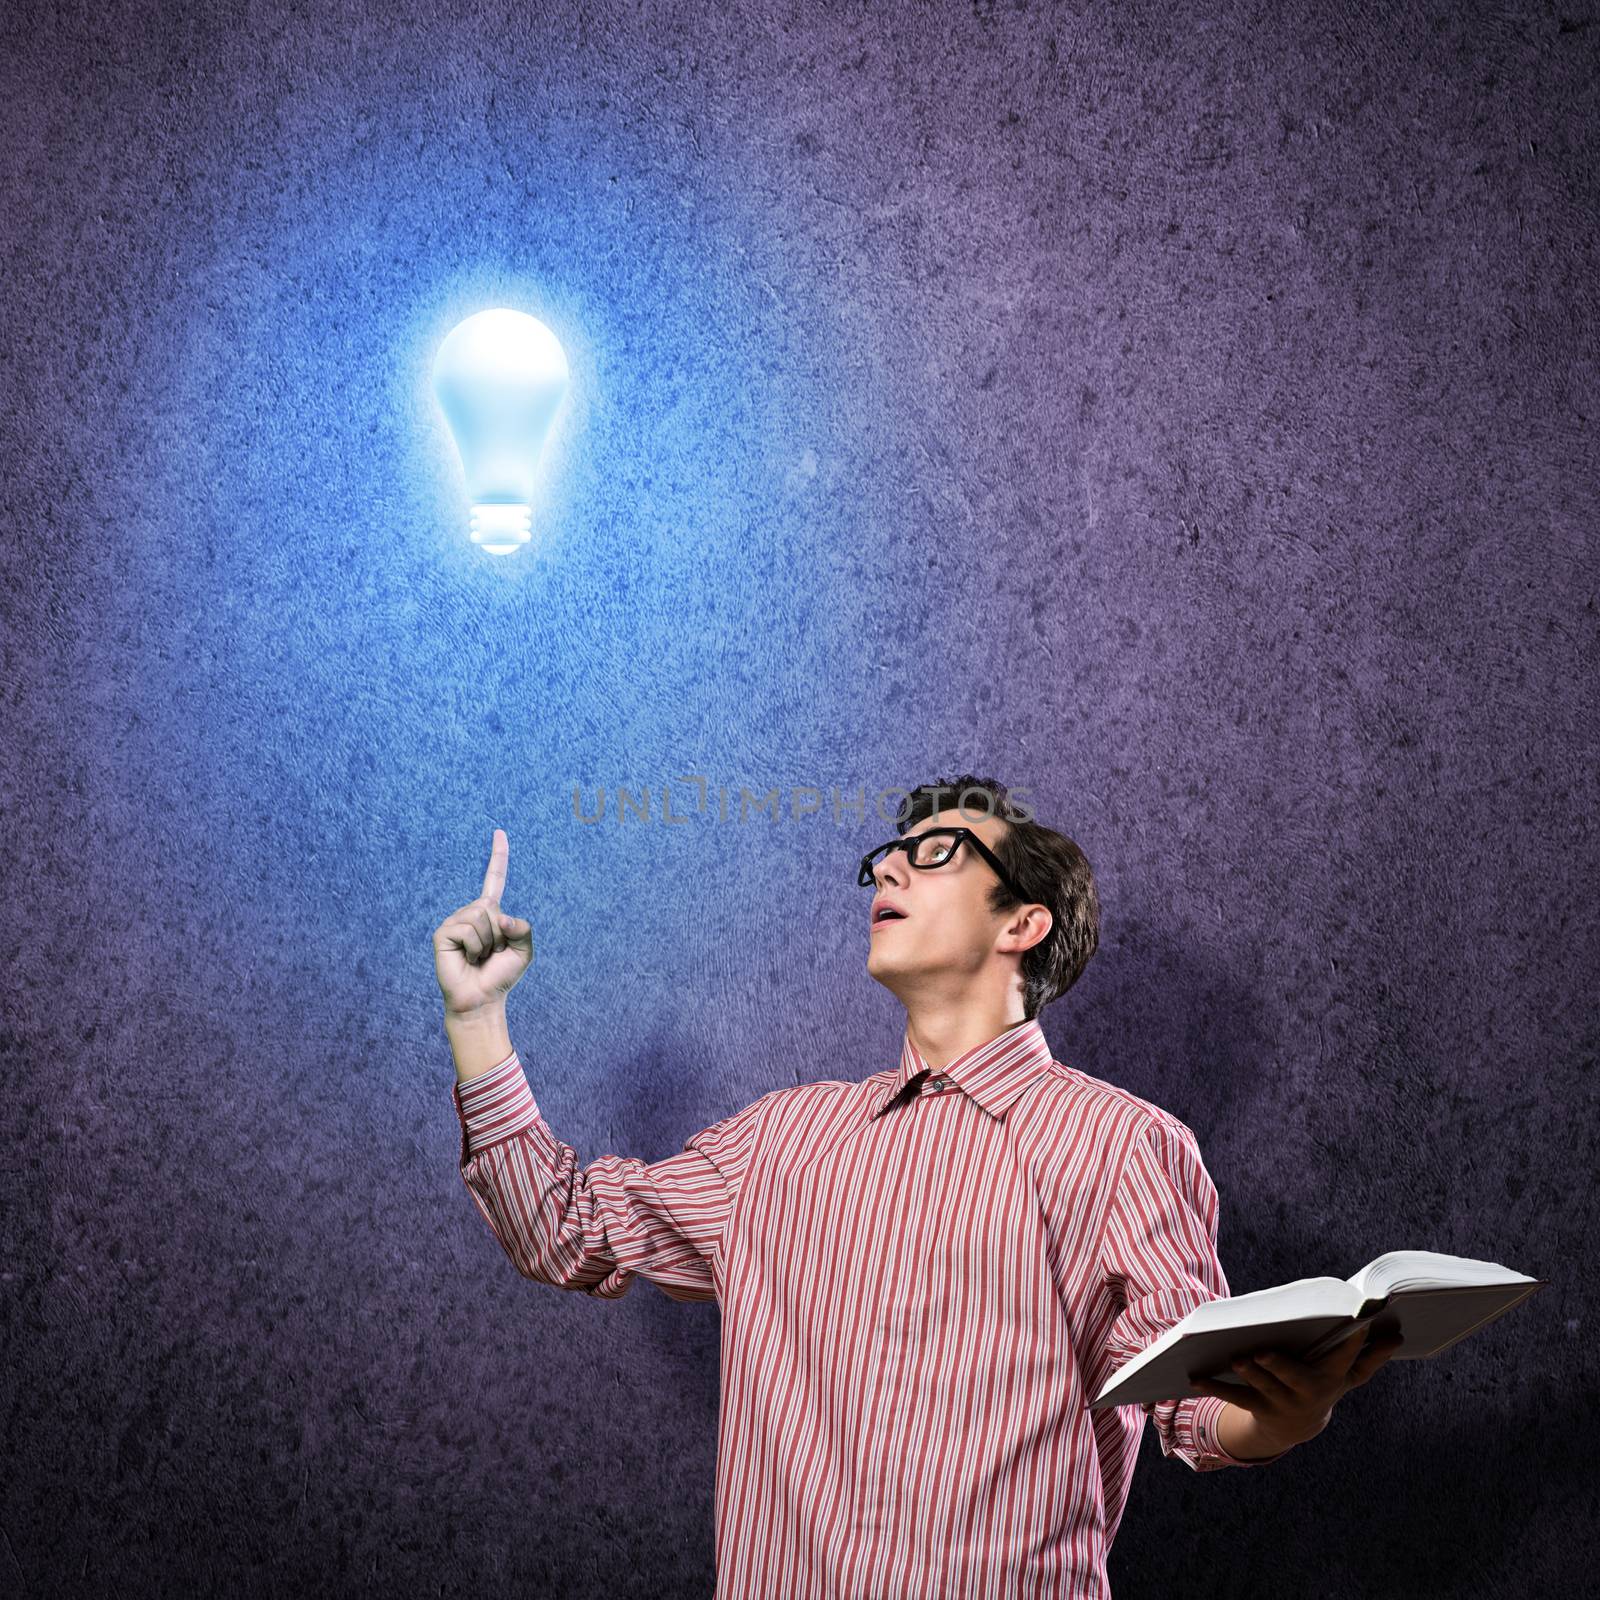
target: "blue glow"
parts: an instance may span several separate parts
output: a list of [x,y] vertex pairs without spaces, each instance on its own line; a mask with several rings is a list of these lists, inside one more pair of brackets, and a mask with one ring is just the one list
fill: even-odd
[[432,370],[435,392],[451,429],[464,470],[472,511],[469,531],[472,541],[491,554],[512,554],[529,541],[536,469],[554,417],[568,387],[569,367],[560,342],[546,324],[523,312],[500,308],[477,313],[457,325],[442,342]]

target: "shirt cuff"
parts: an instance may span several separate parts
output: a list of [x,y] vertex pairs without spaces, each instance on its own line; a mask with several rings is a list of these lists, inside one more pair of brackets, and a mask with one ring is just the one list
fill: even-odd
[[539,1111],[515,1048],[504,1061],[463,1083],[458,1080],[452,1093],[462,1129],[461,1165],[465,1164],[486,1147],[519,1134],[539,1120]]
[[1233,1455],[1221,1445],[1218,1424],[1223,1409],[1229,1402],[1219,1396],[1205,1395],[1180,1406],[1175,1421],[1177,1437],[1180,1444],[1188,1446],[1198,1458],[1211,1460],[1218,1464],[1246,1467],[1264,1466],[1281,1459],[1288,1449],[1266,1457],[1245,1459]]

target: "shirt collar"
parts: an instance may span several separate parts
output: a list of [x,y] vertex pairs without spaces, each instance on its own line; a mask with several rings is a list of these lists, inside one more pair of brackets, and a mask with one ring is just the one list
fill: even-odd
[[[1053,1063],[1052,1053],[1037,1018],[1010,1027],[948,1063],[941,1073],[993,1116],[1001,1118],[1010,1104]],[[908,1026],[902,1041],[901,1061],[895,1076],[883,1092],[874,1118],[886,1111],[916,1077],[932,1071],[911,1040]]]

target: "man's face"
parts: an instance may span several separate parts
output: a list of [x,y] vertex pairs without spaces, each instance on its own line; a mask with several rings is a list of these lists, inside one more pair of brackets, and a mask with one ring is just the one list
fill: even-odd
[[[932,870],[911,866],[903,849],[892,852],[873,866],[876,885],[871,904],[889,902],[906,914],[901,919],[869,921],[867,973],[906,1002],[930,994],[960,994],[974,985],[994,956],[996,941],[1006,923],[1021,913],[1021,906],[1002,914],[988,910],[988,898],[999,882],[993,869],[968,841],[961,841],[954,859]],[[1008,824],[980,812],[970,816],[954,808],[939,812],[907,830],[907,838],[941,827],[969,827],[997,855]]]

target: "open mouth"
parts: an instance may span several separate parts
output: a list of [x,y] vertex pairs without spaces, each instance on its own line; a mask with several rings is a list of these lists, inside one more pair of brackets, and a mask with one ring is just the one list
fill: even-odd
[[874,930],[886,922],[905,920],[904,914],[889,907],[882,907],[874,916],[872,924]]

